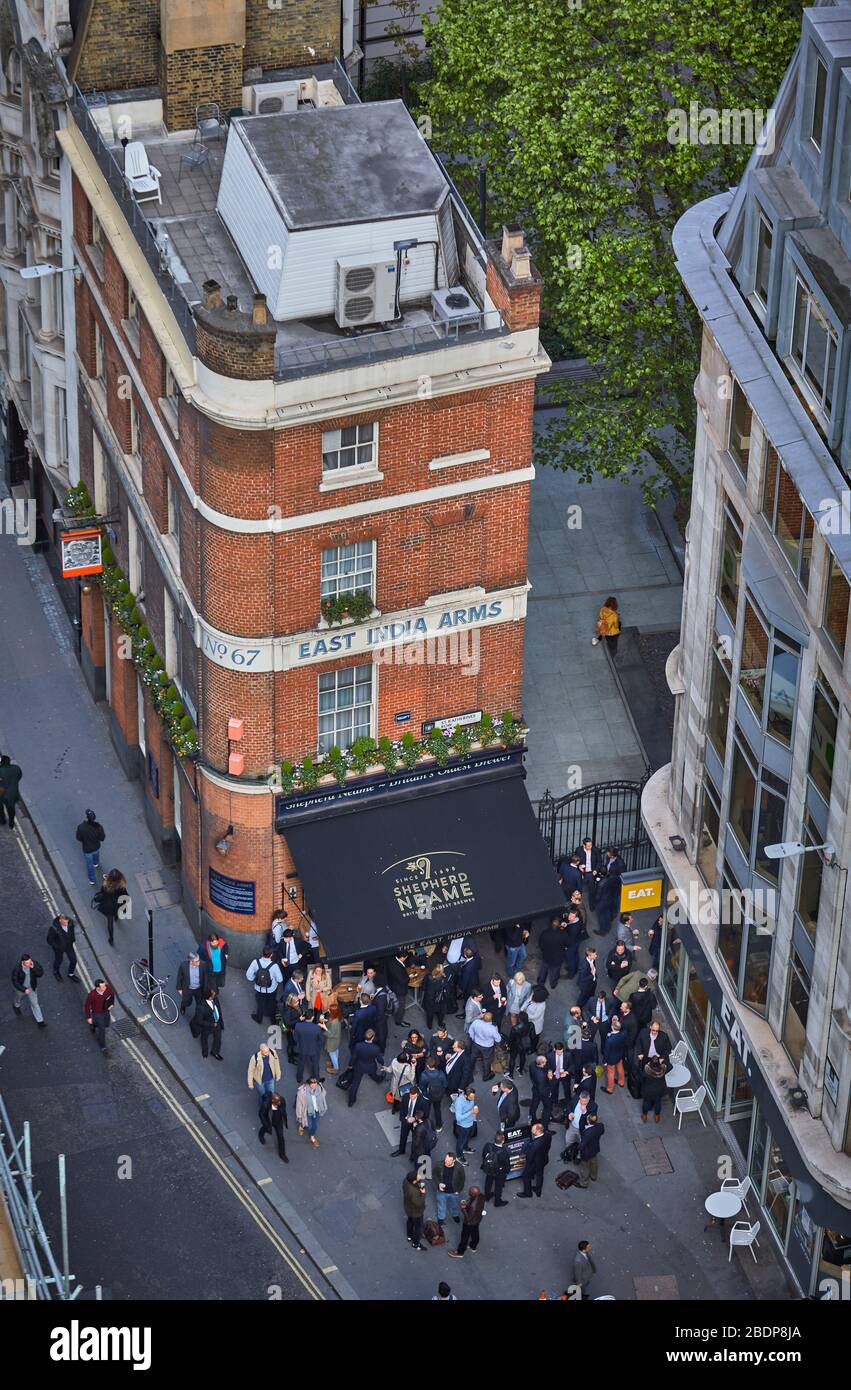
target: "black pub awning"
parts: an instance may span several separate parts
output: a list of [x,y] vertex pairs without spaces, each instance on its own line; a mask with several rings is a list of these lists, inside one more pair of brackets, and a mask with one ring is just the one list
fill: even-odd
[[284,832],[329,961],[337,962],[383,955],[416,942],[466,933],[509,921],[545,915],[563,905],[564,898],[524,786],[522,764],[510,754],[491,760],[497,765],[458,776],[416,777],[400,788],[388,783],[353,804],[328,798],[278,816],[278,829]]

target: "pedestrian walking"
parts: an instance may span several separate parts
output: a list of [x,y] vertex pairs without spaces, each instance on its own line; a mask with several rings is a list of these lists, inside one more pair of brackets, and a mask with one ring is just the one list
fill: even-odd
[[450,1285],[442,1280],[438,1285],[438,1292],[431,1297],[431,1301],[458,1301],[457,1296],[452,1293]]
[[20,766],[12,762],[9,755],[1,755],[0,760],[0,824],[7,824],[13,829],[15,824],[16,810],[19,799],[19,787],[22,776],[22,770]]
[[415,1170],[410,1170],[402,1182],[403,1202],[406,1221],[407,1240],[415,1250],[422,1251],[426,1248],[422,1245],[422,1232],[423,1220],[426,1204],[426,1186]]
[[109,945],[114,946],[114,930],[116,919],[127,915],[127,906],[130,900],[127,894],[126,879],[120,870],[114,868],[103,876],[100,888],[92,900],[92,907],[99,911],[106,919]]
[[283,981],[281,969],[264,948],[264,952],[253,960],[245,972],[245,977],[254,987],[254,1010],[251,1016],[256,1023],[262,1023],[265,1018],[275,1021],[277,1009],[277,992]]
[[438,1164],[434,1165],[433,1176],[435,1188],[438,1224],[443,1231],[447,1210],[456,1224],[460,1224],[461,1219],[460,1202],[466,1179],[465,1165],[450,1150]]
[[520,1116],[520,1104],[517,1088],[510,1078],[506,1077],[492,1088],[492,1092],[497,1098],[497,1115],[499,1127],[503,1130],[511,1129],[518,1123]]
[[592,639],[592,645],[597,645],[601,640],[605,642],[612,656],[616,655],[618,647],[618,641],[621,629],[618,601],[615,596],[608,596],[599,611],[596,626],[595,635]]
[[531,930],[528,922],[522,921],[511,924],[505,928],[506,972],[509,977],[513,976],[522,969],[527,956],[527,947],[531,934]]
[[617,1077],[617,1085],[622,1088],[625,1086],[624,1062],[627,1048],[627,1037],[621,1026],[619,1016],[615,1015],[612,1020],[610,1028],[603,1043],[603,1052],[602,1059],[606,1069],[606,1093],[612,1095],[614,1090],[614,1082]]
[[312,1013],[308,1007],[295,1027],[295,1041],[298,1057],[296,1079],[298,1086],[303,1083],[306,1067],[308,1076],[319,1076],[321,1067],[321,1059],[325,1029],[323,1023],[314,1023]]
[[515,1021],[508,1031],[507,1042],[509,1057],[507,1075],[512,1078],[516,1068],[522,1076],[524,1071],[528,1054],[531,1049],[531,1028],[526,1012],[522,1010],[514,1017]]
[[479,1243],[481,1222],[485,1212],[485,1199],[483,1194],[477,1186],[471,1186],[467,1198],[461,1202],[462,1227],[460,1240],[457,1250],[448,1252],[451,1257],[463,1258],[468,1247],[473,1253],[478,1249]]
[[445,1074],[434,1055],[429,1055],[426,1059],[426,1064],[419,1079],[419,1087],[429,1100],[431,1107],[431,1113],[437,1133],[441,1132],[443,1127],[442,1104],[447,1094],[447,1082]]
[[496,1208],[509,1205],[503,1199],[503,1188],[510,1171],[510,1156],[506,1144],[505,1131],[499,1130],[491,1141],[483,1147],[481,1168],[485,1175],[485,1189],[484,1193],[486,1202],[493,1200]]
[[470,1140],[473,1136],[476,1125],[479,1108],[476,1102],[476,1093],[474,1088],[468,1085],[466,1089],[454,1097],[451,1107],[455,1123],[456,1155],[459,1159],[463,1159],[467,1153],[472,1153],[470,1146]]
[[28,1003],[31,1013],[40,1029],[46,1027],[38,997],[38,981],[44,974],[43,967],[25,952],[10,974],[13,987],[13,1007],[16,1014],[21,1016],[24,1000]]
[[224,1060],[221,1054],[221,1042],[223,1030],[223,1015],[221,1002],[216,989],[211,987],[197,1007],[195,1018],[195,1035],[200,1036],[202,1057],[206,1059],[211,1054],[217,1060]]
[[494,1074],[492,1068],[494,1049],[501,1040],[500,1033],[493,1023],[490,1011],[484,1011],[481,1016],[470,1025],[469,1034],[472,1046],[471,1051],[472,1070],[474,1075],[477,1061],[481,1058],[483,1081],[490,1080]]
[[87,1023],[91,1028],[102,1054],[107,1055],[106,1032],[111,1022],[111,1016],[115,1003],[115,994],[105,980],[99,978],[94,981],[94,986],[86,998],[84,1007]]
[[311,1076],[296,1090],[296,1121],[299,1127],[299,1134],[307,1133],[311,1148],[319,1148],[316,1133],[320,1121],[328,1107],[328,1099],[322,1082],[315,1076]]
[[327,1098],[325,1088],[316,1076],[312,1076],[298,1088],[296,1096],[296,1117],[299,1135],[303,1134],[306,1128],[312,1148],[317,1148],[319,1142],[316,1135],[320,1120],[327,1111]]
[[226,939],[215,931],[211,931],[204,941],[198,944],[198,951],[201,958],[207,964],[211,979],[211,985],[219,994],[224,987],[226,976],[229,949]]
[[247,1072],[247,1086],[256,1092],[261,1099],[276,1089],[276,1084],[281,1078],[281,1067],[277,1052],[270,1044],[263,1043],[250,1059]]
[[450,978],[447,976],[444,964],[438,963],[424,981],[422,1001],[426,1019],[426,1027],[431,1031],[435,1017],[440,1026],[445,1026],[445,1017],[450,1007],[453,992]]
[[[210,975],[207,963],[202,961],[196,949],[179,965],[176,980],[176,988],[180,1002],[180,1012],[182,1016],[190,1008],[197,1013],[197,1007],[206,996],[210,987]],[[194,1016],[190,1016],[190,1029],[193,1036],[198,1037]]]
[[258,1133],[259,1142],[265,1145],[265,1135],[275,1133],[279,1158],[285,1163],[289,1162],[285,1146],[283,1131],[288,1125],[285,1100],[278,1092],[272,1091],[262,1097],[259,1110],[260,1126]]
[[93,810],[87,808],[84,819],[78,826],[76,832],[76,839],[80,843],[87,870],[89,884],[96,886],[96,871],[100,868],[99,856],[100,846],[105,839],[105,833]]
[[339,1071],[339,1051],[342,1028],[342,1013],[338,1004],[334,1003],[323,1016],[325,1026],[324,1045],[328,1060],[325,1065],[326,1073],[335,1074]]
[[506,1010],[509,1017],[516,1018],[520,1013],[525,1011],[526,1006],[531,999],[532,986],[522,971],[518,970],[508,981],[506,992],[507,1003]]
[[523,1174],[523,1190],[515,1195],[519,1197],[531,1198],[533,1190],[537,1196],[541,1198],[545,1170],[549,1160],[549,1153],[554,1135],[541,1122],[532,1125],[531,1136],[528,1143]]
[[357,1043],[351,1054],[350,1063],[353,1072],[351,1084],[348,1089],[347,1102],[349,1108],[355,1105],[360,1085],[364,1077],[368,1076],[377,1084],[382,1081],[384,1069],[381,1065],[381,1051],[376,1042],[374,1030],[368,1029],[363,1041]]
[[63,959],[68,959],[67,977],[77,983],[78,977],[76,973],[77,961],[75,946],[77,923],[65,914],[59,914],[53,920],[47,934],[46,941],[53,951],[53,976],[58,981],[62,980],[61,969]]
[[601,1138],[605,1131],[605,1126],[599,1122],[598,1115],[592,1111],[586,1118],[586,1122],[580,1134],[579,1165],[579,1178],[576,1185],[584,1188],[588,1186],[590,1181],[596,1181],[598,1176],[598,1162]]
[[585,959],[581,963],[577,982],[578,986],[577,1005],[581,1010],[589,1000],[594,996],[597,990],[597,952],[595,948],[587,947],[585,953]]
[[584,1301],[590,1298],[588,1290],[591,1280],[598,1270],[592,1256],[592,1246],[590,1241],[583,1239],[578,1242],[577,1251],[573,1261],[573,1283],[579,1288],[581,1297]]
[[417,1122],[430,1114],[430,1103],[427,1097],[420,1092],[415,1082],[402,1101],[400,1109],[401,1118],[400,1133],[397,1149],[390,1156],[403,1156],[406,1150],[408,1137]]
[[641,1077],[642,1122],[646,1123],[651,1109],[654,1113],[656,1123],[660,1123],[662,1101],[667,1091],[666,1078],[666,1067],[661,1057],[653,1057],[644,1065]]
[[542,961],[536,982],[540,985],[548,983],[550,990],[555,989],[559,980],[562,967],[565,963],[565,955],[567,944],[567,937],[560,917],[554,916],[547,927],[542,931],[538,943]]

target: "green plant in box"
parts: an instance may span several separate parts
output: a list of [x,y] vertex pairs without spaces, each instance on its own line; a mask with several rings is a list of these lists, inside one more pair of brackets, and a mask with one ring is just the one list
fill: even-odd
[[301,780],[302,786],[307,790],[313,789],[317,786],[319,778],[319,770],[311,757],[307,756],[303,759],[301,770]]
[[412,769],[415,765],[422,753],[422,747],[412,731],[408,730],[402,736],[400,742],[400,755],[403,766],[407,769]]
[[283,791],[288,794],[294,792],[296,785],[295,767],[290,760],[283,760],[281,767],[281,787]]
[[378,742],[378,758],[388,775],[392,775],[396,772],[399,759],[391,739],[385,735],[380,738]]
[[371,737],[363,736],[354,741],[350,750],[349,760],[352,770],[362,773],[366,771],[368,767],[378,761],[378,752],[376,743]]
[[435,728],[430,731],[425,744],[426,749],[435,759],[440,767],[444,767],[450,755],[450,746],[444,734],[440,729]]

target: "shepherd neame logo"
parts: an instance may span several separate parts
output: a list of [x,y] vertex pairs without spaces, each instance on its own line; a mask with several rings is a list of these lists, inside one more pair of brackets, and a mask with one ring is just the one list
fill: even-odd
[[382,876],[395,872],[393,879],[393,893],[402,917],[430,918],[437,912],[467,902],[475,902],[475,894],[467,873],[456,862],[466,857],[462,851],[432,851],[427,854],[419,854],[395,862],[382,871]]
[[82,1326],[78,1320],[72,1320],[69,1326],[53,1328],[51,1332],[50,1358],[55,1361],[129,1361],[133,1363],[133,1371],[148,1371],[151,1366],[151,1328],[125,1327],[102,1327]]

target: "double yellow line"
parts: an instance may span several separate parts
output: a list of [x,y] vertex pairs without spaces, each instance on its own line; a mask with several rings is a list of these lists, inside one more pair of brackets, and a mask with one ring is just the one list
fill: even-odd
[[[262,1233],[292,1271],[314,1300],[323,1300],[327,1297],[301,1266],[251,1196],[238,1182],[197,1125],[147,1060],[134,1042],[128,1039],[122,1039],[122,1044],[147,1078],[154,1090],[180,1122],[209,1162],[240,1202]],[[22,854],[48,908],[55,917],[59,910],[34,855],[21,830],[20,826],[16,825],[17,838]],[[77,970],[87,988],[91,989],[94,983],[82,962],[78,962]]]

